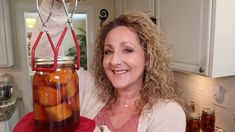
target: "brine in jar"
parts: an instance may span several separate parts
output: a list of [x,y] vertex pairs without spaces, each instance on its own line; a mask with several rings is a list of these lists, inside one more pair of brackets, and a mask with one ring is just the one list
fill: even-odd
[[[74,57],[64,57],[58,59],[57,69],[53,72],[41,71],[36,71],[33,80],[33,101],[34,117],[36,129],[35,131],[41,131],[52,132],[50,131],[59,132],[67,132],[76,130],[79,125],[80,110],[79,101],[79,81],[77,73],[75,69]],[[42,67],[49,68],[53,66],[53,60],[49,59],[36,59],[36,66],[42,68]]]
[[200,124],[201,126],[200,114],[195,112],[191,113],[190,114],[189,119],[187,121],[186,132],[200,132]]
[[214,132],[215,124],[215,113],[214,109],[210,108],[205,108],[202,110],[201,119],[201,123],[202,121],[201,128],[204,132]]

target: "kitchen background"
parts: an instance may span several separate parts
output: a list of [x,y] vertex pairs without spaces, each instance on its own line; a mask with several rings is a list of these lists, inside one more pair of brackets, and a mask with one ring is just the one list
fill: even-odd
[[[173,50],[173,62],[172,67],[174,70],[176,81],[180,90],[180,94],[187,102],[191,101],[195,102],[196,111],[201,112],[203,108],[208,107],[215,109],[216,115],[216,126],[222,128],[228,132],[235,132],[235,64],[234,59],[228,59],[235,57],[234,48],[235,38],[234,34],[235,28],[234,24],[235,20],[234,16],[235,10],[232,6],[235,2],[230,0],[225,0],[221,1],[217,0],[179,0],[175,1],[167,0],[79,0],[78,12],[87,14],[86,30],[87,34],[88,64],[92,55],[92,43],[94,43],[95,36],[100,27],[101,20],[99,18],[101,9],[106,9],[108,12],[108,19],[104,22],[107,22],[125,11],[135,9],[148,12],[149,16],[156,18],[156,22],[160,27],[166,37],[168,45]],[[4,9],[8,7],[9,12],[4,12],[0,21],[1,27],[1,35],[0,48],[0,59],[0,63],[5,62],[12,64],[10,60],[14,60],[12,66],[8,66],[1,64],[0,71],[0,75],[7,73],[13,75],[16,84],[15,88],[19,90],[18,95],[23,98],[23,107],[20,112],[20,117],[32,110],[31,81],[31,73],[28,61],[27,42],[27,37],[24,18],[24,14],[34,12],[36,8],[35,1],[29,0],[0,0],[1,4],[5,6]],[[8,37],[7,46],[3,40],[5,35],[11,37],[12,45],[11,49]],[[214,98],[223,95],[221,103]],[[2,29],[3,23],[10,27]],[[3,54],[5,50],[9,53]]]

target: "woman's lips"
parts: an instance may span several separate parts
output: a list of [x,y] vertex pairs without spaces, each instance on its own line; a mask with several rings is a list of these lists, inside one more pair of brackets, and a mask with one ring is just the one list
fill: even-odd
[[127,73],[128,70],[113,70],[114,74],[118,74],[118,75]]

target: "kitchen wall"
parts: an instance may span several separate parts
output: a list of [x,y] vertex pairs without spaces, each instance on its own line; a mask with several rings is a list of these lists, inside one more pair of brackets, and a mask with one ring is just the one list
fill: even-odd
[[[30,111],[32,111],[32,100],[29,88],[30,88],[30,78],[28,73],[27,54],[26,46],[21,44],[20,45],[20,40],[17,40],[17,29],[17,25],[16,27],[18,21],[16,19],[16,9],[15,9],[17,4],[22,3],[24,4],[31,3],[35,4],[36,9],[36,5],[35,0],[11,0],[12,18],[12,22],[13,42],[13,47],[14,47],[12,52],[14,52],[15,65],[11,67],[4,68],[0,68],[0,75],[4,74],[5,73],[9,73],[13,75],[16,83],[16,87],[15,88],[19,89],[20,96],[23,97],[24,103],[24,110],[22,110],[26,113]],[[95,33],[93,34],[96,34],[99,29],[100,25],[100,20],[99,18],[100,14],[99,14],[101,9],[107,9],[109,13],[109,16],[106,22],[113,19],[114,17],[114,0],[99,0],[99,2],[98,2],[94,0],[80,0],[78,7],[79,9],[79,5],[86,5],[91,6],[93,7],[94,21],[94,29]]]
[[[179,87],[181,96],[187,101],[194,101],[196,106],[196,111],[201,113],[202,109],[206,107],[210,107],[214,109],[215,109],[216,115],[216,126],[218,126],[226,130],[226,132],[235,132],[235,76],[230,77],[218,78],[214,79],[192,74],[185,73],[179,72],[175,72],[175,77]],[[223,106],[215,105],[214,95],[216,90],[217,85],[218,86],[222,86],[226,91],[225,90],[226,95],[227,105]]]

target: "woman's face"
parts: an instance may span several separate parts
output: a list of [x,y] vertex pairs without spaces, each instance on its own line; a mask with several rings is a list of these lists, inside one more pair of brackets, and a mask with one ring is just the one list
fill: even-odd
[[140,40],[137,33],[130,30],[130,29],[125,26],[120,26],[111,30],[107,35],[105,39],[104,51],[103,66],[106,74],[109,79],[114,87],[117,89],[122,90],[127,90],[138,89],[142,88],[143,83],[144,71],[145,66],[146,62],[144,49],[142,48]]

